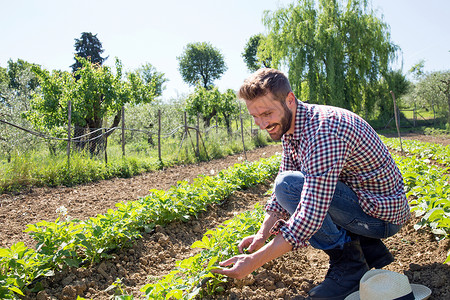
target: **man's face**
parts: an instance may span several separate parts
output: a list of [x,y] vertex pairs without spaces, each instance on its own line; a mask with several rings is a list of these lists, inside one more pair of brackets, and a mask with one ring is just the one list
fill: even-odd
[[257,125],[263,130],[267,131],[272,139],[276,141],[281,139],[282,135],[291,130],[292,124],[292,112],[286,104],[285,102],[281,102],[274,99],[272,94],[268,93],[267,95],[248,101],[246,101],[246,105],[250,114],[252,115]]

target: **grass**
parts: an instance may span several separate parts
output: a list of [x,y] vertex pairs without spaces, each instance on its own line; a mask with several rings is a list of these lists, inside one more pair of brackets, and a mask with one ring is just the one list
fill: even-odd
[[[200,153],[196,154],[196,141],[186,137],[182,145],[180,137],[172,137],[162,140],[161,158],[160,162],[157,146],[148,144],[147,140],[138,138],[126,145],[125,156],[122,155],[122,147],[118,142],[117,138],[108,139],[107,158],[106,164],[104,153],[100,156],[92,156],[86,153],[71,152],[70,166],[64,150],[64,145],[61,144],[59,154],[51,156],[47,151],[42,149],[29,152],[25,154],[13,154],[9,162],[0,159],[0,192],[15,192],[34,186],[69,186],[118,177],[126,178],[178,164],[186,164],[220,158],[230,155],[243,152],[243,147],[240,135],[234,135],[232,139],[224,132],[211,132],[204,140],[204,148],[201,142],[199,146]],[[262,133],[255,137],[245,136],[245,147],[248,150],[269,144],[267,134]]]

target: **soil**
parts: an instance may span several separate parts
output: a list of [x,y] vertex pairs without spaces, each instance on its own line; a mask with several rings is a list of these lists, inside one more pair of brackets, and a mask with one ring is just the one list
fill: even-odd
[[[221,205],[214,206],[194,220],[183,223],[172,223],[165,227],[158,226],[153,234],[144,234],[131,248],[123,249],[113,254],[113,258],[98,264],[85,267],[68,269],[40,282],[44,289],[37,293],[28,293],[25,299],[76,299],[77,295],[89,299],[111,299],[117,289],[109,288],[116,278],[121,278],[124,293],[131,294],[140,299],[144,295],[139,291],[141,287],[162,277],[175,267],[175,262],[193,255],[190,245],[201,237],[205,231],[215,227],[235,214],[252,208],[256,202],[265,203],[268,197],[263,194],[270,188],[270,181],[265,184],[235,193]],[[16,242],[23,241],[29,248],[34,246],[33,240],[23,231],[27,224],[35,224],[41,220],[54,221],[57,216],[56,210],[63,205],[71,217],[83,219],[105,212],[118,202],[134,200],[147,194],[150,189],[167,189],[181,180],[191,180],[201,174],[210,175],[211,169],[215,172],[233,165],[243,159],[245,155],[241,154],[209,162],[183,166],[179,166],[126,179],[114,179],[75,187],[37,188],[15,195],[7,194],[0,195],[0,247],[9,247]],[[224,293],[212,297],[216,299],[304,299],[307,295],[307,291],[322,281],[328,268],[328,258],[323,251],[308,247],[284,255],[260,268],[243,280],[228,279]],[[385,240],[387,246],[395,257],[395,262],[384,268],[406,274],[411,282],[426,285],[433,291],[430,299],[450,299],[450,264],[444,264],[450,245],[449,240],[438,241],[427,229],[416,231],[412,226],[419,220],[413,217],[396,235]],[[281,152],[281,145],[273,145],[247,152],[247,160],[252,161]],[[431,142],[448,143],[448,140],[435,138],[427,140],[427,136],[418,135],[407,137]]]

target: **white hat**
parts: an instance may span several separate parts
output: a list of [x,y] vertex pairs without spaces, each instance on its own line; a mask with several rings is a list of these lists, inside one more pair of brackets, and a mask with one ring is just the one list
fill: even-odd
[[382,269],[373,269],[366,272],[360,281],[359,291],[353,293],[346,297],[345,300],[394,300],[398,299],[407,300],[423,300],[428,299],[431,294],[431,290],[426,286],[415,284],[410,284],[406,275]]

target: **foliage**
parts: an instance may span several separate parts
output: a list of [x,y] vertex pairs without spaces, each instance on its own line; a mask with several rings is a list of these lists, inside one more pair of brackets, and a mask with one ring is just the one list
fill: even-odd
[[[32,64],[19,59],[18,62],[8,61],[8,67],[4,69],[0,68],[2,71],[2,79],[0,79],[0,119],[22,127],[30,127],[30,123],[23,118],[22,114],[30,108],[30,100],[37,86],[37,79],[31,70]],[[0,123],[0,155],[6,157],[9,163],[14,153],[22,154],[29,151],[35,146],[36,142],[35,138],[29,135],[21,134],[19,129]]]
[[227,170],[222,171],[215,177],[204,176],[198,177],[191,186],[185,181],[180,182],[167,191],[151,190],[151,194],[136,201],[124,202],[116,204],[117,210],[110,209],[105,213],[84,221],[70,218],[63,207],[59,211],[59,216],[54,222],[42,221],[34,225],[28,225],[26,232],[30,233],[37,242],[37,250],[27,249],[21,242],[8,248],[0,248],[0,292],[11,298],[15,293],[21,294],[24,287],[39,277],[51,275],[51,270],[57,270],[67,267],[77,267],[83,262],[96,262],[103,258],[108,256],[108,252],[127,245],[140,236],[142,230],[149,231],[157,224],[164,224],[176,220],[184,221],[196,216],[200,212],[206,210],[209,204],[221,202],[234,191],[246,188],[255,184],[265,182],[277,173],[279,166],[279,156],[253,163],[237,164]]
[[[18,91],[19,93],[25,90],[32,91],[36,89],[38,85],[38,80],[31,71],[31,67],[36,64],[30,63],[21,59],[19,59],[15,62],[10,59],[6,68],[1,68],[2,70],[0,73],[0,83],[6,83],[8,87]],[[29,91],[28,94],[32,94]]]
[[75,39],[75,45],[74,45],[76,53],[75,54],[75,63],[71,66],[73,74],[79,69],[83,67],[82,62],[77,58],[80,57],[88,60],[92,63],[96,65],[101,66],[108,57],[104,58],[100,56],[104,51],[102,44],[98,38],[97,39],[97,34],[93,35],[92,33],[88,32],[82,32],[80,39]]
[[158,97],[162,95],[163,88],[164,90],[163,84],[169,80],[163,76],[166,74],[162,73],[163,72],[158,72],[155,67],[151,64],[149,63],[145,63],[137,70],[146,85],[155,87],[155,96]]
[[[37,140],[26,146],[31,147],[25,152],[16,147],[10,157],[0,156],[0,193],[20,190],[33,186],[55,186],[64,185],[69,186],[117,177],[129,177],[146,172],[178,164],[185,164],[219,158],[244,151],[240,129],[231,135],[221,127],[211,128],[207,131],[202,131],[205,149],[201,143],[199,156],[194,152],[195,135],[184,135],[184,122],[179,104],[141,104],[126,109],[126,127],[138,129],[125,130],[126,150],[126,157],[122,156],[121,133],[118,129],[108,139],[107,164],[103,157],[93,156],[87,151],[72,151],[70,158],[70,165],[68,169],[68,158],[66,152],[66,141],[56,141],[56,152],[52,155],[42,147],[42,140]],[[267,134],[262,131],[257,138],[252,138],[249,128],[245,128],[245,123],[249,123],[251,119],[245,119],[244,127],[245,151],[268,143],[259,143],[267,139]],[[158,128],[158,109],[161,109],[161,151],[162,165],[159,161],[157,132]],[[29,139],[29,135],[17,130],[16,137],[18,142]]]
[[244,52],[241,54],[246,64],[248,69],[252,72],[254,72],[259,69],[263,67],[271,67],[271,58],[270,56],[266,58],[262,59],[263,58],[258,57],[258,50],[259,46],[263,43],[266,37],[262,34],[257,34],[250,37],[244,48]]
[[[410,157],[396,157],[396,161],[404,177],[405,183],[406,194],[410,201],[411,209],[421,220],[415,225],[415,229],[419,229],[425,226],[429,226],[433,233],[441,239],[450,238],[450,178],[445,169],[428,164],[429,160],[421,160],[414,156]],[[450,250],[448,256],[445,262],[450,262]]]
[[389,28],[368,6],[366,1],[357,0],[348,2],[323,0],[318,1],[308,0],[299,0],[296,4],[292,4],[285,8],[281,8],[273,12],[265,12],[264,23],[269,32],[265,46],[272,56],[272,64],[276,69],[284,66],[288,69],[288,73],[292,87],[296,95],[302,95],[302,85],[306,80],[308,87],[308,95],[304,101],[337,106],[347,108],[357,112],[371,111],[374,105],[370,90],[389,69],[389,63],[393,58],[398,48],[390,40]]
[[[403,96],[407,93],[410,86],[409,82],[399,69],[395,71],[387,71],[384,75],[382,79],[380,79],[378,83],[374,83],[367,91],[369,97],[373,99],[373,107],[365,107],[365,113],[375,112],[374,108],[377,107],[379,112],[376,118],[387,122],[394,116],[394,108],[393,99],[390,90],[394,93],[398,108]],[[367,114],[365,119],[368,119]]]
[[[425,226],[429,226],[433,233],[441,239],[450,239],[450,177],[448,174],[450,163],[450,147],[415,141],[406,141],[403,146],[405,152],[414,156],[401,157],[393,155],[404,177],[406,194],[410,202],[411,208],[421,220],[415,225],[415,229],[419,229]],[[399,142],[395,139],[390,139],[382,138],[384,143],[395,149],[399,149]],[[436,166],[431,163],[431,159],[448,167],[444,168]],[[450,262],[450,252],[449,250],[445,263]]]
[[210,88],[206,88],[200,85],[197,85],[194,92],[188,96],[186,100],[185,109],[189,116],[190,116],[191,122],[195,122],[198,114],[202,117],[206,127],[210,126],[212,118],[216,116],[221,118],[219,119],[224,121],[227,128],[231,128],[231,118],[235,116],[239,112],[236,94],[230,89],[222,94],[217,87]]
[[[38,128],[45,128],[51,130],[67,124],[68,106],[70,100],[72,105],[72,122],[75,127],[75,137],[86,133],[78,129],[85,128],[89,132],[98,128],[102,128],[104,118],[108,116],[114,116],[110,128],[114,128],[119,124],[121,117],[121,109],[126,103],[135,104],[152,102],[161,90],[161,84],[165,81],[159,74],[148,68],[143,74],[147,76],[143,78],[139,70],[125,74],[126,79],[122,78],[122,66],[120,61],[116,58],[116,74],[107,66],[99,67],[88,60],[80,57],[78,59],[83,66],[73,74],[67,72],[55,71],[51,72],[37,67],[33,68],[40,81],[41,91],[32,101],[32,109],[27,112],[27,118]],[[97,137],[101,132],[95,134],[91,133],[90,138]],[[96,150],[91,144],[89,150]],[[94,147],[100,144],[95,142]]]
[[447,123],[450,124],[450,71],[435,71],[437,72],[423,73],[418,77],[418,81],[413,88],[409,96],[410,100],[410,105],[417,105],[420,107],[425,107],[433,111],[433,113],[442,116],[447,117]]
[[179,71],[184,81],[190,85],[194,86],[201,82],[204,88],[210,88],[213,84],[214,80],[219,79],[227,69],[223,56],[220,51],[209,43],[205,42],[199,43],[188,43],[181,56],[177,57],[179,64]]
[[[432,160],[447,167],[450,167],[450,146],[446,146],[439,144],[423,142],[415,140],[402,140],[402,147],[405,153],[409,155],[413,155],[426,160]],[[388,147],[397,151],[401,151],[400,142],[398,139],[392,138],[387,138],[380,136],[384,144],[386,144]]]
[[237,117],[241,109],[237,99],[236,93],[232,89],[228,89],[226,92],[221,95],[221,100],[218,106],[218,112],[220,119],[224,122],[229,134],[231,134],[231,121],[233,117]]
[[214,274],[210,272],[213,269],[219,268],[218,262],[229,258],[239,253],[236,242],[247,236],[255,233],[261,225],[264,217],[264,208],[256,204],[254,211],[247,211],[234,217],[213,230],[209,230],[203,235],[202,239],[197,241],[192,244],[191,248],[200,248],[204,250],[192,257],[176,262],[177,267],[157,282],[153,284],[147,284],[140,290],[146,293],[146,299],[193,299],[198,296],[202,297],[214,293],[219,293],[224,290],[223,283],[226,282],[223,276]]
[[416,79],[420,79],[425,75],[424,68],[425,62],[424,60],[420,60],[420,61],[411,67],[409,71]]

